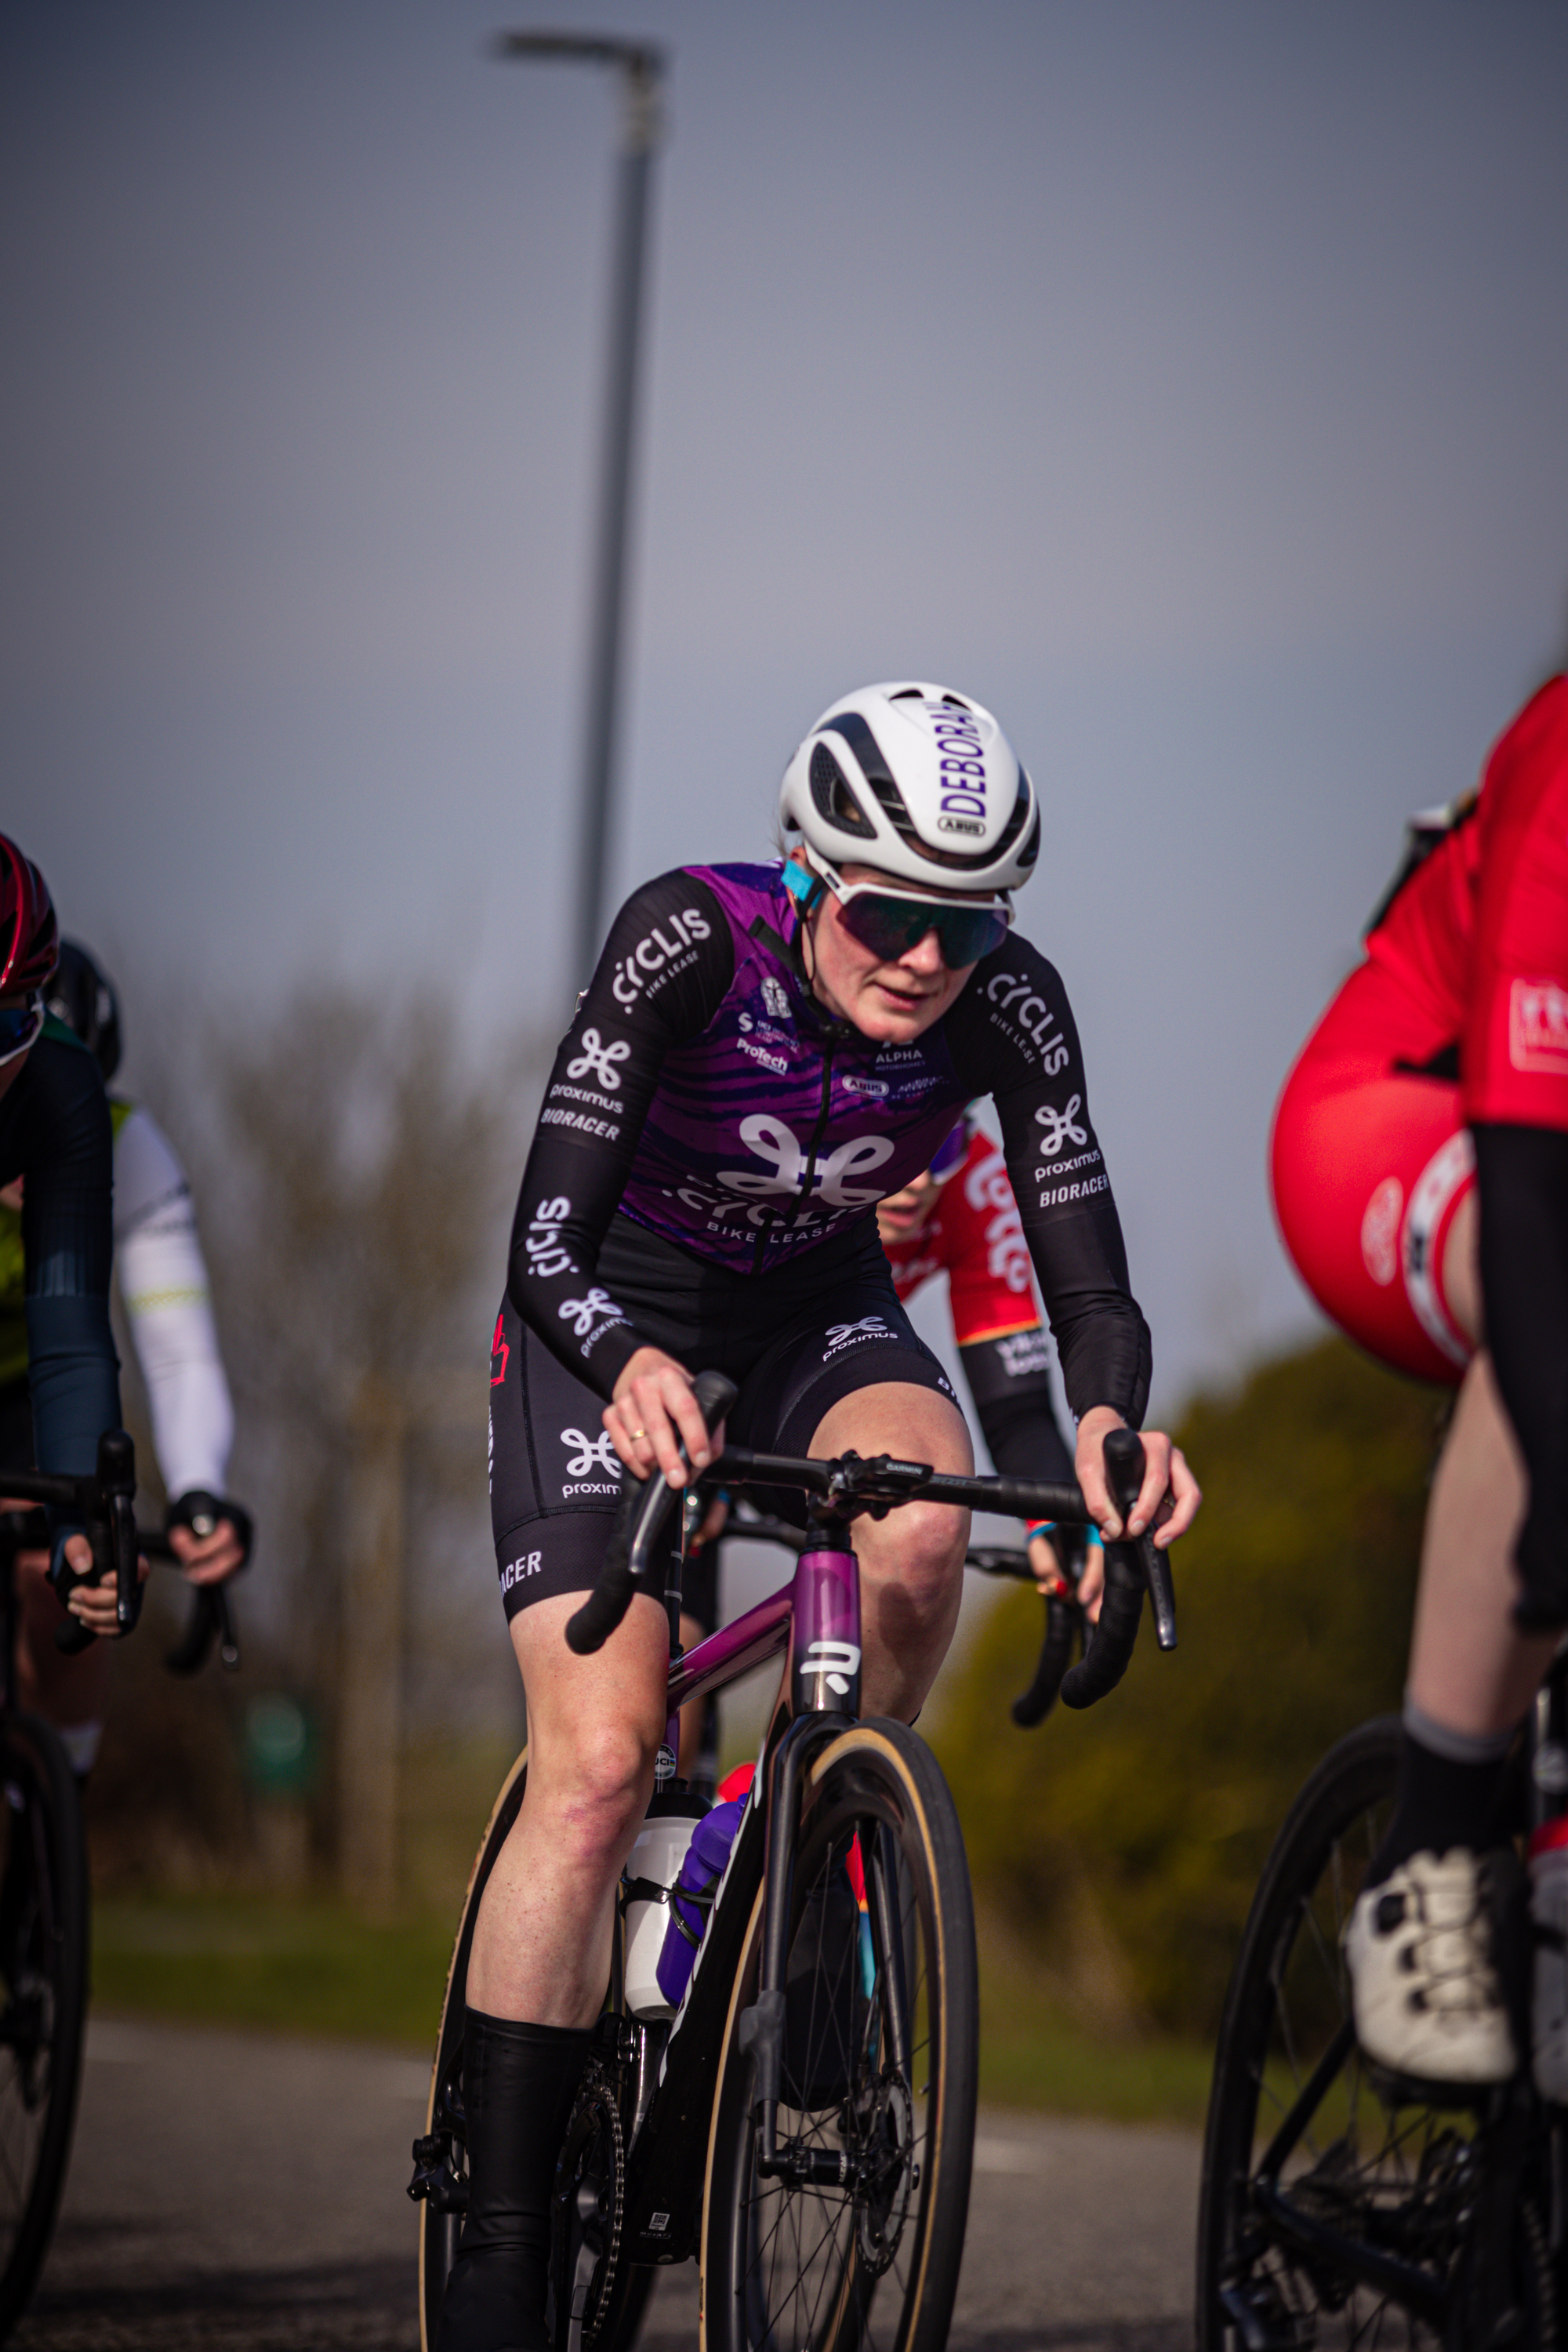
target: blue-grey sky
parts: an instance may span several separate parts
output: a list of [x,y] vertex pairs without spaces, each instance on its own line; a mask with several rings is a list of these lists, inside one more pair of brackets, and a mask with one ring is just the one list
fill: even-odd
[[[1047,850],[1020,916],[1070,985],[1165,1396],[1306,1322],[1268,1220],[1263,1152],[1270,1101],[1397,856],[1403,815],[1469,782],[1490,739],[1568,639],[1568,15],[1557,0],[1289,5],[806,0],[767,11],[718,0],[553,0],[544,21],[661,37],[672,48],[669,142],[659,161],[616,882],[680,861],[763,854],[783,760],[818,709],[850,685],[903,672],[945,679],[994,707],[1045,792]],[[156,1023],[155,982],[241,1003],[271,999],[301,970],[457,977],[477,1027],[563,1008],[616,109],[601,75],[487,62],[484,37],[529,16],[472,0],[12,1],[1,16],[0,712],[5,821],[44,864],[68,924],[139,974],[131,1032]]]

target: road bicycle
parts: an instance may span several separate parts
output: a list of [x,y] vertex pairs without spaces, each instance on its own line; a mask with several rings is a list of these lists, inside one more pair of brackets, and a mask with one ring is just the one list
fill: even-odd
[[[27,2306],[49,2242],[66,2176],[79,2089],[89,1979],[89,1923],[87,1855],[78,1784],[54,1726],[16,1704],[17,1553],[48,1547],[50,1528],[41,1510],[0,1510],[0,2341],[7,2336]],[[49,1505],[85,1528],[93,1547],[95,1574],[113,1569],[119,1631],[133,1630],[142,1606],[138,1556],[173,1558],[165,1538],[134,1526],[134,1447],[125,1432],[110,1432],[100,1440],[96,1473],[79,1477],[0,1470],[0,1494],[7,1500]],[[223,1588],[197,1588],[188,1626],[164,1662],[176,1673],[195,1672],[218,1640],[226,1665],[239,1663],[233,1620]],[[56,1631],[57,1644],[67,1654],[84,1649],[95,1637],[68,1616]],[[77,1580],[63,1565],[56,1583],[62,1601]]]
[[[574,1650],[600,1647],[639,1591],[663,1593],[671,1623],[668,1721],[651,1811],[702,1804],[674,1787],[678,1710],[782,1655],[781,1691],[722,1874],[710,1892],[689,1978],[673,2015],[636,2014],[626,2001],[627,1913],[669,1891],[628,1874],[608,1995],[556,2169],[549,2316],[558,2352],[627,2352],[658,2267],[698,2258],[703,2352],[844,2352],[885,2342],[898,2352],[938,2352],[947,2336],[964,2238],[975,2111],[978,2021],[973,1921],[962,1833],[946,1785],[926,1745],[902,1722],[859,1718],[860,1589],[849,1524],[920,1498],[1069,1523],[1088,1516],[1076,1486],[947,1475],[892,1458],[796,1459],[727,1448],[696,1490],[789,1489],[805,1499],[805,1526],[793,1580],[682,1656],[678,1644],[681,1575],[663,1537],[678,1498],[660,1477],[626,1482],[599,1584],[567,1629]],[[421,2202],[419,2292],[422,2345],[432,2352],[466,2200],[462,2045],[467,1966],[479,1896],[523,1799],[526,1748],[499,1795],[474,1865],[450,1969],[411,2195]],[[1109,1549],[1101,1622],[1072,1665],[1073,1611],[1047,1612],[1046,1660],[1026,1699],[1042,1716],[1055,1696],[1081,1708],[1105,1695],[1126,1672],[1148,1591],[1163,1648],[1176,1638],[1168,1564],[1147,1539]],[[1142,1441],[1124,1432],[1106,1454],[1124,1512],[1142,1483]],[[710,1427],[733,1398],[729,1383],[704,1373],[696,1389]]]
[[[1546,2352],[1558,2342],[1568,2221],[1568,2110],[1542,2099],[1531,2080],[1526,1989],[1516,1996],[1523,2063],[1511,2083],[1472,2091],[1400,2077],[1367,2060],[1356,2044],[1342,1935],[1393,1809],[1401,1726],[1394,1717],[1365,1724],[1332,1748],[1300,1792],[1265,1867],[1237,1955],[1220,2030],[1205,2146],[1198,2244],[1198,2352],[1300,2352],[1306,2345],[1441,2347],[1444,2352]],[[1568,1651],[1559,1654],[1526,1725],[1509,1775],[1510,1825],[1518,1843],[1568,1803]]]

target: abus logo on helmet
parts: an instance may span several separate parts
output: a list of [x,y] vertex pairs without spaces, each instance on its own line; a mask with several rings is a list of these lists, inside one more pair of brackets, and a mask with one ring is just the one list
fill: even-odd
[[972,713],[960,711],[944,703],[932,711],[932,729],[939,750],[938,769],[941,793],[939,827],[946,830],[982,831],[984,826],[972,822],[986,818],[985,791],[986,780],[978,719]]
[[656,928],[616,966],[611,990],[618,1003],[628,1008],[635,1004],[649,979],[696,942],[710,936],[710,926],[700,910],[690,907],[667,919],[668,930],[675,935],[673,940],[666,937],[664,925]]

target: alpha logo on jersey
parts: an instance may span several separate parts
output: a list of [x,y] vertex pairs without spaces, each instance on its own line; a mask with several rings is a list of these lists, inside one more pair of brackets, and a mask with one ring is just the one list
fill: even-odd
[[1526,1073],[1568,1076],[1568,992],[1553,981],[1534,982],[1517,978],[1511,982],[1510,1001],[1510,1058],[1515,1068]]
[[540,1203],[529,1223],[523,1244],[531,1261],[530,1273],[548,1279],[576,1271],[574,1259],[559,1241],[560,1227],[571,1213],[571,1201],[563,1195]]
[[503,1384],[510,1346],[503,1336],[504,1311],[498,1316],[490,1353],[492,1364],[500,1357],[500,1370],[491,1372],[490,1386]]
[[[798,1139],[784,1121],[766,1115],[754,1115],[742,1121],[740,1131],[741,1141],[770,1168],[766,1174],[752,1170],[720,1170],[717,1181],[731,1190],[756,1197],[792,1196],[801,1192],[806,1178],[805,1156]],[[849,1176],[868,1174],[891,1158],[895,1147],[891,1138],[868,1136],[850,1139],[816,1162],[810,1194],[833,1208],[841,1210],[872,1204],[882,1196],[882,1187],[849,1184]]]
[[1026,1036],[1036,1045],[1046,1076],[1055,1076],[1065,1066],[1069,1057],[1068,1048],[1053,1012],[1029,978],[1001,971],[992,975],[985,988],[986,998],[998,1013],[1012,1016],[997,1024]]
[[567,1076],[572,1078],[583,1078],[591,1073],[600,1086],[611,1094],[618,1092],[621,1081],[616,1065],[630,1060],[632,1047],[626,1041],[602,1042],[596,1026],[589,1026],[583,1031],[580,1041],[583,1050],[581,1056],[567,1064]]
[[595,1286],[590,1288],[584,1299],[563,1301],[558,1310],[559,1319],[573,1322],[575,1336],[588,1342],[582,1351],[585,1356],[599,1333],[596,1325],[604,1327],[626,1321],[624,1310],[603,1288]]
[[1037,1144],[1040,1154],[1047,1159],[1059,1155],[1067,1140],[1081,1146],[1089,1140],[1086,1130],[1076,1123],[1076,1116],[1081,1108],[1081,1096],[1075,1092],[1062,1109],[1051,1105],[1041,1106],[1035,1113],[1036,1121],[1046,1130]]
[[613,996],[625,1009],[634,1007],[645,991],[651,998],[676,971],[686,968],[691,960],[695,942],[710,938],[711,927],[699,908],[688,908],[669,917],[637,943],[630,954],[616,964],[611,984]]

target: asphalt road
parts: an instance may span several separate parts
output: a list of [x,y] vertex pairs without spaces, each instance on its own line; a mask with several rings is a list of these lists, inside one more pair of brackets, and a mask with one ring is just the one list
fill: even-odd
[[[57,2238],[32,2311],[13,2340],[19,2352],[417,2352],[415,2210],[405,2196],[410,2140],[423,2126],[426,2068],[410,2059],[363,2048],[103,2021],[93,2025],[72,2170]],[[991,2111],[981,2117],[968,2242],[952,2344],[958,2352],[1187,2352],[1198,2149],[1192,2135]],[[647,2352],[681,2352],[696,2344],[696,2272],[692,2265],[662,2279],[642,2341]]]

